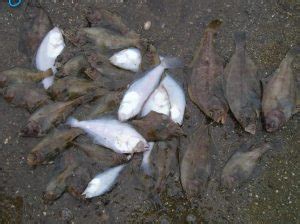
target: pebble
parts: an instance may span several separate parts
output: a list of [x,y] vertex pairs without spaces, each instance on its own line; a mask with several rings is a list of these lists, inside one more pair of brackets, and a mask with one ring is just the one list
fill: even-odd
[[144,23],[144,30],[149,30],[151,26],[151,21],[148,21]]

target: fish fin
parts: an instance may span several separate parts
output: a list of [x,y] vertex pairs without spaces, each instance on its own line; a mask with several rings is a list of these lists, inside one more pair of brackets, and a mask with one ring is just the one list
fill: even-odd
[[73,117],[69,117],[71,118],[68,118],[66,124],[72,127],[77,127],[79,122],[78,120]]
[[161,61],[161,65],[165,68],[167,69],[174,68],[182,68],[184,65],[183,61],[180,59],[176,57],[163,57]]

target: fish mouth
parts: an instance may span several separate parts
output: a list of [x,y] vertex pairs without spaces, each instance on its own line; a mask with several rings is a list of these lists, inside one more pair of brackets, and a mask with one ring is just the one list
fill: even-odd
[[249,133],[253,135],[256,133],[256,125],[255,124],[251,124],[247,126],[246,126],[244,130]]

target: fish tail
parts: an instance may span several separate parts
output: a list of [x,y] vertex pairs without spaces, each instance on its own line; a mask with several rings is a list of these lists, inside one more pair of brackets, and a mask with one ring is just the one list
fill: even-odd
[[214,19],[216,20],[212,20],[207,26],[207,29],[216,30],[221,26],[222,22],[222,21],[218,19]]
[[168,69],[173,68],[182,68],[184,65],[183,61],[180,59],[176,57],[161,57],[161,64],[164,68]]
[[66,124],[72,127],[78,127],[79,121],[73,117],[69,117],[71,118],[68,118]]
[[236,45],[245,45],[246,39],[246,32],[242,31],[238,31],[234,33],[234,39],[236,43]]

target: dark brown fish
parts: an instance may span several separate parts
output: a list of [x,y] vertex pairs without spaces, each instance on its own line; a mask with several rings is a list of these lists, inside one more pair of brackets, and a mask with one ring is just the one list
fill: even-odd
[[141,135],[148,141],[161,141],[165,140],[170,139],[174,137],[180,136],[184,134],[183,131],[179,125],[171,120],[169,116],[152,111],[149,114],[142,118],[138,120],[134,120],[133,119],[132,124]]
[[21,128],[21,135],[29,137],[39,137],[43,136],[52,128],[65,121],[68,116],[80,105],[88,102],[94,99],[94,94],[89,94],[84,96],[83,96],[71,101],[63,102],[57,102],[45,106],[36,111],[29,119],[25,127]]
[[52,71],[53,70],[49,69],[46,71],[39,71],[41,72],[31,70],[29,69],[18,67],[14,67],[14,68],[4,71],[0,72],[0,87],[9,86],[7,85],[16,84],[29,83],[38,82],[42,81],[45,78],[52,75]]
[[[297,88],[296,77],[292,69],[291,65],[296,55],[300,53],[300,48],[297,48],[290,50],[286,56],[281,63],[279,67],[275,72],[272,77],[269,81],[264,87],[262,105],[262,109],[265,122],[265,127],[268,132],[272,132],[277,130],[283,126],[289,119],[295,113],[300,111],[299,106],[297,109],[297,90],[299,93],[299,88]],[[298,100],[298,107],[299,105],[299,98]]]
[[263,144],[257,147],[252,147],[247,151],[238,151],[234,153],[228,161],[223,169],[221,177],[221,182],[224,187],[231,188],[231,189],[238,186],[249,178],[253,171],[259,158],[268,150],[271,149],[271,145],[266,143]]
[[30,113],[34,111],[38,108],[46,104],[49,104],[51,101],[49,97],[44,90],[36,87],[36,86],[28,84],[18,84],[10,86],[9,86],[3,89],[3,96],[5,100],[13,105],[27,109]]
[[212,149],[209,133],[208,135],[208,128],[204,126],[200,126],[189,138],[189,142],[186,149],[182,159],[180,168],[181,176],[181,180],[182,186],[188,197],[194,197],[202,195],[206,192],[207,184],[211,174],[212,170],[212,163],[211,159]]
[[52,86],[48,89],[48,93],[53,97],[51,98],[61,101],[65,101],[74,99],[92,92],[96,91],[98,95],[99,96],[104,94],[108,92],[106,90],[102,88],[103,84],[99,82],[93,82],[85,79],[69,76],[71,77],[64,77],[66,78],[56,80]]
[[22,53],[26,54],[30,58],[34,57],[35,54],[42,40],[46,35],[52,28],[52,24],[50,19],[49,18],[47,13],[43,8],[39,7],[27,7],[25,12],[24,14],[26,18],[25,22],[24,22],[20,32],[19,48]]
[[74,57],[73,57],[69,60],[63,65],[60,77],[69,76],[76,76],[83,72],[83,71],[89,67],[89,63],[85,55],[81,54]]
[[47,162],[52,161],[58,155],[66,149],[75,138],[84,133],[81,129],[73,128],[65,130],[58,131],[60,130],[55,130],[51,135],[46,137],[34,147],[28,155],[27,158],[27,164],[30,166],[34,166],[47,163]]
[[58,167],[57,169],[59,170],[57,175],[52,178],[48,184],[44,193],[43,197],[46,202],[51,202],[59,198],[65,191],[67,187],[66,181],[68,177],[72,176],[73,172],[80,164],[80,160],[78,159],[78,155],[73,151],[69,151],[63,154],[63,158],[59,161]]
[[82,150],[89,159],[99,163],[105,167],[110,167],[118,165],[123,164],[129,161],[130,158],[131,157],[125,154],[120,154],[116,153],[109,149],[98,145],[96,145],[84,143],[73,142],[74,145],[78,147],[79,150]]
[[90,111],[91,111],[87,116],[88,119],[93,119],[97,118],[101,116],[105,113],[110,112],[118,108],[118,106],[121,101],[123,94],[120,92],[111,92],[103,96],[95,101],[93,106]]
[[228,107],[226,101],[223,96],[222,91],[223,63],[223,59],[216,53],[213,42],[214,42],[214,37],[218,29],[221,24],[221,20],[213,20],[209,24],[205,30],[199,49],[196,53],[192,63],[193,67],[192,73],[189,79],[188,88],[188,92],[191,99],[205,114],[216,122],[225,123],[226,118],[228,110]]
[[160,63],[160,60],[159,55],[156,48],[151,44],[146,44],[146,46],[141,49],[142,57],[141,67],[141,71],[146,71],[158,64]]
[[224,76],[224,89],[226,98],[230,108],[235,117],[245,131],[250,133],[255,134],[257,128],[257,124],[260,112],[261,106],[261,88],[260,81],[257,74],[257,69],[254,63],[251,58],[247,55],[246,50],[246,36],[245,32],[236,32],[234,36],[236,44],[235,52],[231,58],[225,69]]

